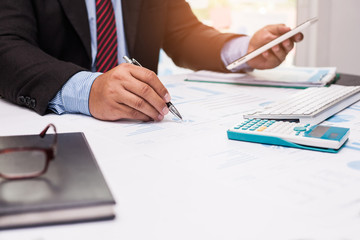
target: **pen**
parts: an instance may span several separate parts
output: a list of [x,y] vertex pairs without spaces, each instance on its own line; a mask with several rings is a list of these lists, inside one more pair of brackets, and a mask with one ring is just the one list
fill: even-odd
[[[170,112],[177,117],[182,120],[182,117],[180,113],[179,112],[171,102],[167,102],[169,103],[166,103],[167,107],[168,107]],[[134,58],[130,59],[129,57],[125,56],[123,57],[126,62],[132,64],[142,67],[142,65],[136,60]]]

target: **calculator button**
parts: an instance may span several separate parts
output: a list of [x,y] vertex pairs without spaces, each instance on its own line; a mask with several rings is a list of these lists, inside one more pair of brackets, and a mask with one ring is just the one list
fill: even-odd
[[263,131],[268,127],[262,126],[260,128],[259,127],[257,131]]
[[293,130],[296,131],[306,131],[306,127],[294,127]]

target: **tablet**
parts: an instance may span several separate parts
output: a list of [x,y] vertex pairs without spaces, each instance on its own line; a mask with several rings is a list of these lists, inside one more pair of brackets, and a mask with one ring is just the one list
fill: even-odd
[[229,64],[226,68],[229,70],[231,70],[245,63],[255,57],[284,41],[289,38],[300,32],[309,26],[318,21],[318,18],[312,18],[305,22],[297,26],[297,27],[282,35],[273,40],[259,48],[249,53]]

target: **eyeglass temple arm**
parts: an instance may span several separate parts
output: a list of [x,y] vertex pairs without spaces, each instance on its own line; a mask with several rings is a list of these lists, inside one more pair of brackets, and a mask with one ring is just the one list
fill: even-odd
[[44,130],[40,133],[40,137],[43,138],[44,138],[49,128],[52,127],[54,131],[55,135],[54,133],[54,140],[52,146],[52,147],[54,150],[54,154],[56,154],[56,149],[57,151],[56,147],[57,141],[57,132],[56,128],[54,124],[51,123],[47,125]]

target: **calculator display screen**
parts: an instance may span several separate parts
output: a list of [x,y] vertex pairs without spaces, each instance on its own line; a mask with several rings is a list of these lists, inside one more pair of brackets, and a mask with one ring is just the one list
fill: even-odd
[[[321,126],[317,126],[317,127],[313,129],[309,134],[308,132],[308,136],[317,138],[321,138],[329,129],[330,127]],[[336,136],[333,137],[336,138]]]

